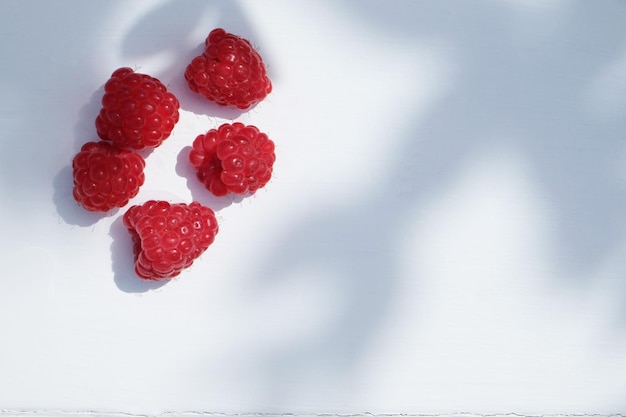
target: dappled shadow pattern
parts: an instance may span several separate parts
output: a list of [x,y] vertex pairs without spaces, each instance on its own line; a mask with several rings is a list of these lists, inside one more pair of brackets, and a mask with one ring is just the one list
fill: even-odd
[[342,2],[346,16],[393,41],[438,39],[450,50],[457,66],[450,93],[415,124],[408,118],[401,146],[377,184],[365,184],[362,198],[341,209],[303,218],[296,228],[279,238],[257,280],[265,286],[281,285],[281,280],[293,279],[296,270],[307,268],[317,271],[316,279],[333,281],[329,284],[342,305],[332,324],[316,336],[316,343],[287,348],[269,357],[266,371],[272,375],[274,400],[279,404],[295,381],[301,383],[320,369],[332,369],[327,376],[346,376],[358,362],[363,348],[379,329],[394,301],[398,282],[397,249],[406,235],[407,222],[437,195],[454,185],[468,164],[497,149],[518,154],[531,168],[532,180],[557,216],[553,236],[554,265],[567,283],[590,284],[581,281],[624,236],[626,229],[626,190],[614,167],[619,166],[624,150],[625,117],[594,120],[585,103],[591,82],[616,58],[626,43],[625,8],[617,3],[599,5],[582,2],[563,3],[557,11],[515,9],[510,3],[437,1],[433,2],[396,1],[389,8],[374,0]]

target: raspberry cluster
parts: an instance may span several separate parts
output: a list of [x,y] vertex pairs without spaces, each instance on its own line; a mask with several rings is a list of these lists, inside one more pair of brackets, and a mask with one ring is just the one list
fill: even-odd
[[265,66],[261,57],[248,40],[227,32],[222,28],[212,30],[206,39],[203,54],[194,58],[188,66],[185,72],[185,77],[191,90],[222,106],[233,106],[245,110],[262,100],[272,91],[272,83],[267,75]]
[[[179,119],[180,101],[161,81],[149,75],[137,73],[130,67],[116,69],[104,86],[101,109],[95,120],[96,133],[101,140],[85,143],[73,159],[73,197],[85,210],[104,213],[115,208],[125,207],[138,193],[145,180],[144,169],[147,162],[137,151],[147,148],[157,148],[170,136]],[[136,276],[147,281],[174,278],[191,265],[212,244],[219,229],[214,210],[194,201],[189,204],[151,200],[131,206],[123,215],[123,222],[132,237]],[[255,126],[237,122],[224,124],[196,137],[188,158],[190,164],[196,169],[197,177],[211,193],[217,196],[252,193],[265,186],[271,178],[275,159],[274,142]],[[221,105],[247,109],[264,99],[273,90],[262,60],[248,40],[215,28],[207,37],[203,54],[189,62],[184,75],[190,89]]]
[[106,142],[89,142],[84,144],[73,160],[73,171],[74,185],[73,196],[87,211],[105,212],[117,207],[124,207],[130,200],[137,195],[141,186],[144,182],[144,174],[145,160],[137,153],[127,150],[117,148]]
[[218,231],[218,224],[213,210],[196,202],[172,204],[165,201],[150,200],[141,205],[132,206],[123,216],[124,225],[132,236],[135,261],[135,272],[141,278],[149,280],[156,280],[177,277],[183,269],[188,268],[213,242]]
[[136,73],[130,68],[120,68],[114,72],[103,88],[105,92],[102,98],[102,108],[96,119],[96,127],[98,135],[101,139],[110,141],[117,146],[138,149],[149,147],[155,148],[168,138],[179,119],[179,111],[180,105],[178,99],[157,79],[148,75]]
[[135,197],[144,181],[145,159],[134,150],[158,147],[171,133],[172,129],[179,119],[179,101],[159,80],[149,75],[137,73],[130,68],[123,67],[114,71],[104,87],[105,92],[101,100],[102,107],[95,121],[97,135],[101,138],[102,142],[88,142],[75,156],[73,161],[74,199],[88,211],[106,212],[114,208],[124,207],[131,198]]
[[189,154],[189,160],[196,169],[198,178],[210,192],[217,196],[223,196],[229,193],[239,194],[252,193],[264,186],[270,180],[272,173],[272,167],[275,160],[274,143],[254,125],[247,126],[241,123],[224,124],[217,128],[200,135],[194,140],[192,148]]

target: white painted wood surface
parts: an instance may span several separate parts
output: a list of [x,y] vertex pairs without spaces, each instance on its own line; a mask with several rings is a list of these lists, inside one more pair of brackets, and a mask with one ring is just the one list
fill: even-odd
[[[0,231],[0,415],[121,415],[360,414],[613,414],[626,412],[626,2],[617,0],[327,1],[68,1],[0,1]],[[93,125],[103,85],[113,69],[128,65],[162,79],[179,98],[184,111],[172,137],[147,157],[146,183],[134,203],[153,198],[180,201],[198,200],[217,209],[222,228],[212,248],[178,279],[157,288],[133,278],[129,238],[121,223],[122,210],[101,217],[83,213],[71,198],[71,159],[84,142],[97,139]],[[272,182],[254,197],[236,200],[209,198],[195,182],[185,162],[185,151],[195,136],[230,119],[257,125],[276,141],[278,157]],[[219,26],[250,39],[266,59],[275,92],[253,110],[244,113],[215,108],[187,90],[181,75],[211,29]]]

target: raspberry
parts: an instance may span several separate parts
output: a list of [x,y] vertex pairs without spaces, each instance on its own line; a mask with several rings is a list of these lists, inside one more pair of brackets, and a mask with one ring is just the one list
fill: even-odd
[[113,208],[125,206],[129,200],[137,195],[140,187],[144,182],[144,172],[145,162],[142,156],[132,151],[119,149],[106,142],[88,142],[82,146],[81,150],[76,154],[73,160],[73,174],[74,182],[73,195],[76,201],[89,211],[100,212],[105,212]]
[[179,119],[179,111],[180,105],[178,99],[157,79],[148,75],[136,73],[130,68],[120,68],[114,72],[104,87],[105,93],[102,98],[102,108],[96,119],[96,129],[100,138],[110,141],[120,147],[126,147],[136,149],[159,146],[164,140],[168,138]]
[[194,202],[188,205],[183,203],[171,204],[165,201],[150,200],[141,205],[132,206],[123,216],[124,225],[128,229],[133,241],[135,261],[135,272],[140,278],[148,280],[158,280],[177,277],[182,270],[189,267],[213,242],[218,230],[218,224],[213,211],[209,208]]
[[253,48],[249,41],[233,34],[228,33],[223,29],[219,28],[212,30],[206,39],[204,53],[194,58],[187,67],[185,73],[185,78],[191,90],[200,94],[209,100],[223,106],[233,106],[244,110],[264,99],[272,90],[272,84],[266,73],[265,67],[261,57]]
[[223,196],[229,193],[239,194],[252,193],[261,188],[270,180],[275,159],[274,144],[265,133],[260,132],[258,127],[237,122],[233,124],[226,123],[215,129],[211,129],[205,134],[197,136],[193,143],[189,156],[190,163],[196,168],[197,177],[211,193],[217,196]]

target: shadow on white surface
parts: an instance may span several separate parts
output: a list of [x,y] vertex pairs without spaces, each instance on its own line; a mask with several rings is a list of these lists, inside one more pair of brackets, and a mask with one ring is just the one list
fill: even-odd
[[[303,279],[328,289],[330,299],[338,300],[339,309],[328,325],[309,339],[281,347],[261,361],[268,383],[270,403],[294,406],[292,398],[322,380],[339,389],[358,385],[358,370],[373,340],[383,331],[390,312],[406,295],[399,283],[398,255],[413,219],[462,180],[468,170],[487,162],[490,155],[501,153],[523,161],[534,189],[532,193],[546,203],[545,216],[551,220],[546,254],[556,272],[553,282],[545,282],[546,287],[593,289],[595,273],[624,240],[626,229],[626,189],[623,176],[625,108],[599,108],[600,118],[587,108],[588,90],[597,76],[625,50],[624,6],[614,2],[610,11],[585,2],[567,2],[545,7],[541,5],[514,7],[513,3],[474,2],[462,4],[447,1],[420,3],[406,0],[394,2],[394,7],[382,7],[379,1],[340,2],[336,7],[344,9],[351,22],[387,38],[389,43],[435,39],[443,42],[458,62],[450,93],[423,118],[406,119],[397,149],[388,162],[387,170],[376,174],[377,181],[363,184],[362,197],[336,210],[320,210],[318,215],[307,213],[293,229],[275,239],[275,245],[256,276],[260,294]],[[524,407],[519,394],[483,392],[477,387],[489,383],[476,374],[474,392],[481,392],[471,401],[480,409],[499,409],[506,402]],[[442,366],[441,373],[426,376],[434,386],[459,394],[465,385],[452,383],[455,374],[446,374]],[[401,411],[420,402],[418,393],[411,399],[399,395],[396,410]],[[615,317],[615,333],[623,332],[623,318]],[[316,391],[320,401],[333,397],[327,390]],[[533,392],[538,396],[548,388],[540,383]],[[415,275],[412,283],[437,278]],[[425,397],[433,396],[432,389],[420,392]],[[398,364],[397,372],[412,372]],[[448,402],[453,408],[465,400]],[[417,376],[422,365],[411,368]],[[506,337],[495,342],[507,346]],[[526,403],[526,409],[542,405]],[[554,377],[566,382],[565,374]],[[469,263],[468,271],[480,265]],[[552,403],[544,396],[543,405]],[[498,375],[505,382],[510,377]]]
[[[378,1],[342,2],[355,21],[387,35],[391,39],[442,38],[459,59],[460,70],[454,82],[454,92],[437,108],[432,108],[426,122],[407,126],[404,145],[390,165],[390,171],[381,189],[388,189],[403,181],[412,187],[399,197],[408,200],[406,210],[414,210],[458,180],[467,165],[498,149],[518,155],[528,164],[537,192],[543,196],[554,210],[554,260],[567,284],[572,284],[571,279],[585,279],[606,254],[611,252],[626,232],[626,218],[622,209],[626,203],[626,189],[621,165],[626,147],[623,142],[624,122],[624,105],[612,106],[610,100],[590,103],[591,91],[597,79],[626,49],[626,31],[620,23],[625,13],[623,5],[613,4],[613,14],[585,2],[541,2],[525,4],[515,0],[500,3],[479,2],[459,8],[454,2],[439,2],[425,9],[417,7],[409,0],[395,2],[398,7],[381,8]],[[623,80],[613,79],[616,94],[623,94],[626,86]]]
[[[88,142],[99,141],[101,140],[97,133],[95,123],[97,117],[102,107],[102,98],[104,94],[104,85],[108,79],[103,79],[99,88],[95,89],[86,103],[80,108],[74,129],[75,143],[75,152],[78,152],[83,145]],[[112,74],[116,67],[110,70]]]
[[105,213],[98,213],[90,212],[81,207],[73,197],[73,176],[72,161],[75,155],[86,142],[100,141],[95,128],[95,120],[101,108],[101,99],[104,93],[104,83],[102,86],[94,91],[90,96],[89,100],[78,110],[76,122],[73,129],[74,142],[72,148],[72,154],[68,156],[67,161],[68,165],[63,167],[53,179],[53,187],[54,191],[53,200],[59,215],[67,224],[85,227],[91,226],[100,220],[106,217],[112,216],[118,213],[120,209],[115,209]]
[[[50,296],[37,281],[38,265],[29,265],[41,296],[7,272],[2,294],[34,318],[15,324],[11,307],[1,310],[7,342],[0,351],[17,363],[0,363],[1,407],[79,407],[159,414],[168,409],[195,409],[342,412],[504,412],[555,413],[613,412],[624,409],[623,340],[626,318],[623,245],[626,232],[624,169],[625,106],[613,97],[626,97],[623,73],[602,77],[625,51],[624,3],[549,2],[549,6],[518,1],[426,2],[395,0],[392,8],[368,0],[318,3],[347,26],[343,36],[323,37],[319,50],[363,47],[363,55],[384,51],[382,45],[405,45],[410,56],[413,44],[443,46],[456,68],[446,75],[451,87],[423,112],[389,107],[366,94],[340,102],[314,94],[301,96],[302,103],[315,102],[320,114],[281,109],[308,122],[327,125],[327,133],[351,123],[374,129],[388,122],[390,151],[382,168],[353,183],[356,198],[293,213],[295,220],[285,229],[280,218],[266,219],[277,230],[250,252],[253,272],[221,264],[235,286],[219,297],[199,296],[194,285],[167,287],[167,297],[115,297],[147,292],[164,284],[141,281],[133,274],[132,242],[117,211],[109,230],[113,281],[119,291],[90,294],[84,281],[67,283],[64,276],[92,271],[90,265],[69,269],[84,246],[63,229],[49,226],[56,218],[31,207],[41,189],[66,224],[84,227],[96,225],[104,216],[83,211],[73,200],[69,151],[76,151],[93,133],[99,92],[72,91],[78,108],[90,93],[91,98],[76,115],[58,105],[70,82],[56,84],[56,77],[94,71],[95,63],[73,65],[68,52],[56,71],[27,80],[19,76],[24,68],[39,67],[39,54],[24,53],[23,45],[1,44],[6,55],[23,61],[2,68],[1,87],[9,92],[0,119],[16,137],[22,133],[34,151],[25,153],[24,141],[2,140],[3,225],[15,235],[4,246],[7,262],[15,244],[29,248],[43,230],[68,241],[67,254],[47,247],[21,251],[20,263],[35,253],[55,260],[59,277],[41,276],[50,281]],[[189,92],[181,75],[187,62],[201,50],[201,21],[249,36],[253,31],[240,2],[185,2],[157,2],[122,38],[120,56],[106,56],[107,61],[150,62],[157,76],[180,96],[184,110],[231,120],[242,113],[208,107],[202,98]],[[492,233],[502,206],[482,217],[470,210],[484,193],[458,191],[459,184],[496,159],[504,161],[492,176],[515,174],[518,161],[527,188],[519,187],[508,193],[493,189],[493,202],[514,196],[513,201],[540,201],[539,214],[548,221],[537,257],[508,252],[518,234]],[[114,20],[109,3],[124,11],[127,3],[41,2],[41,23],[50,24],[49,16],[79,16],[72,31],[46,26],[54,42],[39,49],[51,63],[70,45],[78,52],[88,51],[102,34],[93,29],[101,15]],[[232,205],[233,200],[213,198],[196,179],[183,150],[177,156],[175,174],[186,179],[193,198],[219,211]],[[303,26],[290,34],[295,42],[326,26],[283,5],[291,15],[272,3],[277,26],[288,16]],[[92,335],[76,337],[75,312],[63,303],[76,297],[93,320]],[[81,355],[75,359],[60,348],[54,358],[37,338],[37,333],[55,337]],[[329,66],[370,74],[344,61],[312,62],[314,75],[321,74],[320,95]],[[297,120],[299,139],[342,151],[342,137],[309,138]],[[352,107],[362,101],[388,116],[403,115],[391,121],[361,117]],[[119,318],[149,311],[160,318],[129,327]],[[593,300],[600,278],[608,276],[618,290]],[[91,307],[90,302],[121,305],[115,320]],[[371,51],[351,25],[382,40]],[[89,348],[110,344],[116,349],[96,352],[111,368],[95,363]],[[600,77],[610,90],[608,98],[591,94]],[[171,349],[163,356],[148,356],[136,346]],[[474,222],[480,219],[468,237],[450,228]],[[33,313],[47,307],[54,313],[43,322]],[[216,311],[224,322],[205,323],[205,316]],[[24,21],[31,21],[32,11],[14,6]],[[22,42],[41,46],[39,31]],[[33,113],[48,114],[43,124],[32,123]],[[523,226],[529,212],[512,208]],[[502,183],[479,176],[485,189]],[[24,271],[22,265],[6,264],[6,271]],[[11,227],[17,217],[29,233]],[[295,83],[286,87],[306,91],[306,85]],[[283,177],[301,175],[297,166]],[[363,136],[366,145],[382,140]],[[130,369],[134,384],[124,383]],[[439,228],[427,229],[433,217]],[[599,308],[613,302],[614,311]],[[279,46],[289,50],[291,38]],[[490,247],[483,239],[496,236]],[[85,35],[73,44],[76,32]],[[406,89],[406,97],[420,92]],[[339,198],[335,188],[328,198]]]

